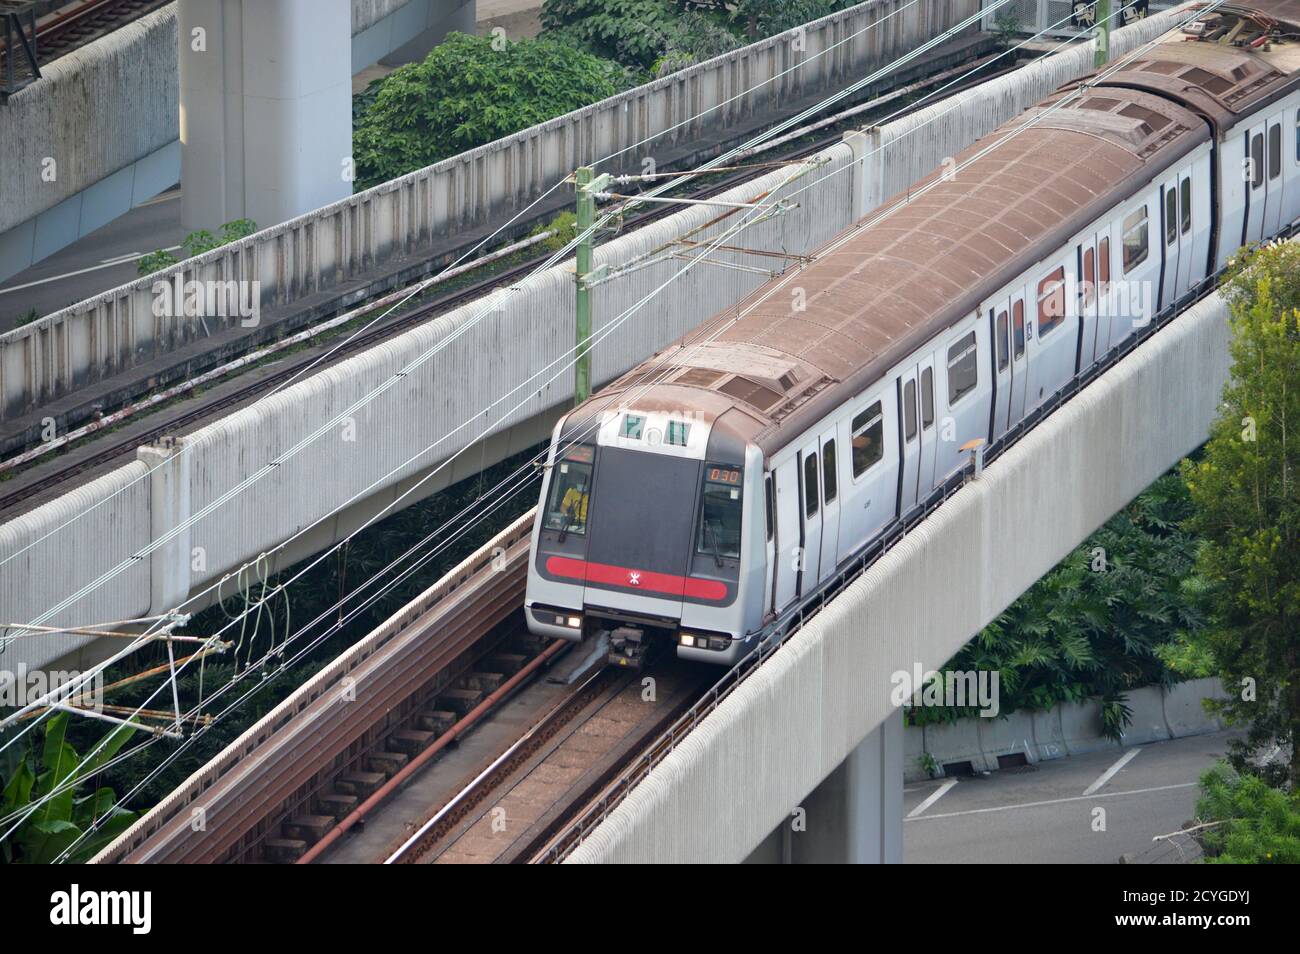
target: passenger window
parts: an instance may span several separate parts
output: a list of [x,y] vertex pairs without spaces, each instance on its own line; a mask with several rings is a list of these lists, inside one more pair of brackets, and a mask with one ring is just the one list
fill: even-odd
[[953,344],[948,351],[948,366],[949,406],[951,407],[967,393],[975,388],[977,381],[977,353],[976,334],[972,331]]
[[1082,279],[1083,283],[1082,296],[1084,307],[1090,306],[1093,300],[1095,291],[1095,251],[1091,246],[1084,250],[1083,261],[1083,272]]
[[1103,292],[1109,282],[1110,272],[1110,263],[1109,238],[1105,237],[1100,241],[1098,249],[1099,263],[1099,279]]
[[1297,112],[1296,127],[1296,143],[1295,147],[1297,163],[1300,163],[1300,112]]
[[1125,217],[1123,225],[1122,241],[1123,261],[1123,273],[1127,274],[1134,268],[1146,260],[1148,253],[1148,237],[1147,208],[1145,204]]
[[1038,305],[1039,337],[1042,338],[1064,322],[1065,316],[1065,306],[1064,267],[1057,269],[1041,280],[1038,286]]
[[769,474],[765,479],[765,502],[766,524],[766,537],[769,542],[773,539],[774,527],[774,507],[775,509],[773,479]]
[[836,464],[835,443],[832,439],[826,443],[823,449],[823,488],[825,503],[830,504],[837,496],[837,483]]
[[1190,179],[1186,177],[1182,179],[1180,188],[1181,192],[1181,231],[1184,235],[1190,230],[1192,223],[1191,190],[1191,184]]
[[1167,245],[1175,243],[1178,233],[1177,191],[1171,188],[1166,191],[1166,213],[1165,218],[1166,240]]
[[996,341],[997,365],[999,373],[1005,369],[1009,360],[1009,345],[1008,338],[1009,330],[1008,316],[1006,311],[1002,311],[997,316],[995,332]]
[[922,386],[922,425],[923,429],[929,428],[934,423],[934,402],[933,379],[933,369],[929,367],[923,369],[921,378]]
[[814,452],[806,457],[804,463],[804,475],[806,516],[810,517],[817,513],[819,504],[817,482],[817,456]]
[[1264,148],[1263,133],[1254,135],[1251,139],[1250,149],[1252,184],[1252,189],[1258,189],[1264,183]]
[[851,443],[853,471],[855,479],[883,458],[883,419],[881,402],[877,401],[855,416],[852,422],[852,438]]
[[1281,124],[1274,124],[1269,129],[1269,137],[1268,148],[1269,162],[1268,175],[1269,179],[1277,178],[1281,171]]
[[1013,303],[1013,353],[1016,360],[1024,355],[1026,338],[1023,302],[1019,300]]
[[904,386],[904,430],[905,442],[910,442],[915,438],[917,430],[917,415],[916,386],[914,380],[908,380]]

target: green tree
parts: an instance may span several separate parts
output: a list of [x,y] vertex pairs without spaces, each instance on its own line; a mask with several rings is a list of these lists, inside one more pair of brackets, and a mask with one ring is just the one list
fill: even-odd
[[372,99],[354,126],[353,144],[358,189],[363,189],[613,95],[627,83],[622,68],[561,42],[526,39],[513,42],[453,33],[421,62],[405,65],[383,79],[373,90]]
[[667,48],[666,37],[677,28],[678,9],[672,0],[544,0],[540,17],[544,29],[541,37],[566,43],[595,55],[647,73]]
[[[1184,473],[1196,511],[1191,524],[1205,539],[1197,562],[1214,623],[1197,638],[1234,694],[1217,706],[1230,723],[1249,726],[1246,737],[1230,742],[1229,759],[1239,773],[1253,771],[1252,753],[1278,742],[1290,755],[1289,776],[1293,789],[1300,790],[1300,320],[1300,247],[1286,242],[1239,255],[1221,289],[1231,310],[1231,373],[1202,460],[1184,465]],[[1274,783],[1281,781],[1282,768],[1261,769]]]
[[[240,218],[221,225],[219,237],[205,229],[196,230],[189,233],[181,243],[187,258],[197,256],[253,234],[258,228],[252,219]],[[143,277],[171,266],[179,262],[179,258],[167,250],[160,249],[142,256],[137,263],[137,272]]]
[[1257,776],[1236,774],[1221,765],[1205,773],[1201,780],[1202,794],[1197,803],[1198,822],[1205,825],[1199,836],[1209,862],[1224,864],[1300,864],[1300,793],[1283,791],[1269,786]]
[[[6,862],[53,863],[98,821],[100,828],[74,849],[68,860],[77,861],[88,859],[133,823],[137,814],[114,807],[117,800],[112,788],[100,787],[78,798],[75,787],[97,774],[136,730],[124,725],[110,732],[101,748],[84,763],[67,739],[69,713],[61,712],[46,718],[40,753],[12,744],[0,757],[0,817],[7,818],[44,798],[45,802],[30,813],[13,835],[0,843],[0,856]],[[7,831],[11,823],[6,822],[0,832]]]

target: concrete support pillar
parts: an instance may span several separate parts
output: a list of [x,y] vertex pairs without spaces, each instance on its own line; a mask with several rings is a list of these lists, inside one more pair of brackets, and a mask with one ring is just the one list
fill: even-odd
[[855,219],[864,217],[877,208],[883,202],[882,187],[883,152],[880,148],[881,138],[879,128],[873,127],[865,130],[851,131],[845,134],[844,141],[851,149],[854,161],[852,173],[852,189],[856,212]]
[[[185,438],[164,438],[161,442],[137,448],[137,459],[150,468],[150,515],[151,541],[157,541],[190,518],[190,463],[192,455],[183,453]],[[149,616],[167,613],[181,605],[189,595],[191,575],[191,532],[186,528],[149,556],[151,572]]]
[[804,800],[802,825],[788,823],[788,861],[794,863],[902,863],[903,724],[901,709],[865,738],[829,776]]
[[399,35],[408,35],[412,38],[381,58],[380,62],[388,67],[421,60],[451,32],[460,32],[473,36],[476,31],[476,0],[412,0],[394,14],[397,21],[393,26]]
[[250,218],[263,229],[347,196],[352,189],[343,172],[351,151],[351,1],[344,0],[179,0],[180,137],[182,146],[182,220],[185,227],[211,229],[237,218]]

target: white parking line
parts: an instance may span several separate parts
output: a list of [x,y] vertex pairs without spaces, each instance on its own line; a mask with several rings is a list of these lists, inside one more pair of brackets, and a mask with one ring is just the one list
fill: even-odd
[[957,784],[958,779],[949,779],[943,783],[923,801],[906,816],[910,818],[916,817],[920,815],[942,797]]
[[[144,257],[144,253],[130,253],[132,254],[113,259],[103,260],[100,264],[6,288],[0,288],[0,295],[11,293],[85,274],[113,266],[126,264]],[[166,248],[164,251],[176,251],[184,247],[179,245]]]
[[1084,796],[1092,795],[1100,789],[1116,775],[1125,765],[1139,754],[1142,748],[1134,748],[1123,755],[1113,764],[1083,792]]
[[[918,821],[926,821],[971,815],[1045,806],[1081,801],[1137,795],[1195,787],[1200,782],[1187,782],[1143,789],[1096,794],[1089,796],[1074,796],[1055,799],[934,814],[914,819]],[[914,810],[905,820],[913,820]]]

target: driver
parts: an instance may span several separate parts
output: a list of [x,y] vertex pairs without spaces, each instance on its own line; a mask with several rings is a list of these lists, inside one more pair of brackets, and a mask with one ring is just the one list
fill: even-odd
[[574,524],[580,526],[585,525],[588,501],[588,495],[585,482],[580,481],[567,489],[561,501],[560,512]]

